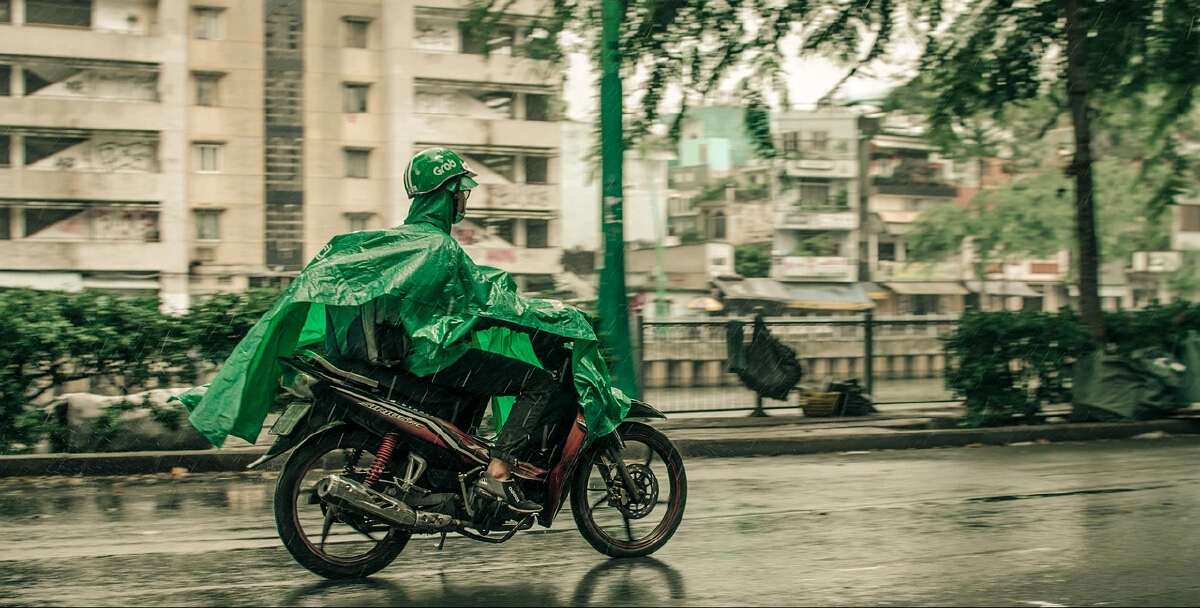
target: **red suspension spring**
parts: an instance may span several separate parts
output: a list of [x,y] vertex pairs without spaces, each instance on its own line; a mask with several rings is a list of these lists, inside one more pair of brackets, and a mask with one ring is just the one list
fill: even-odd
[[364,486],[370,488],[378,479],[389,460],[394,450],[397,440],[395,435],[390,434],[385,436],[365,479]]

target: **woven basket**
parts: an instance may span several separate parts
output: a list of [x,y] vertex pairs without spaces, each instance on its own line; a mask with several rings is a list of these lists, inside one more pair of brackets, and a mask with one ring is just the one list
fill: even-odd
[[837,415],[839,399],[842,393],[837,392],[827,392],[803,391],[801,395],[801,409],[806,417],[831,417]]

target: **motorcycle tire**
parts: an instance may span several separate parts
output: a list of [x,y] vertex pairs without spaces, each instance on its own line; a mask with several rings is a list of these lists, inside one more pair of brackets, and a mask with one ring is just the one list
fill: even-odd
[[637,422],[626,422],[619,427],[617,431],[627,444],[640,443],[650,448],[664,463],[671,487],[671,497],[666,501],[667,516],[645,539],[624,541],[609,535],[598,525],[592,516],[595,507],[589,504],[589,481],[593,467],[602,454],[601,449],[591,449],[582,458],[575,472],[570,493],[572,512],[577,526],[585,540],[597,551],[609,557],[622,558],[642,557],[653,553],[665,546],[682,522],[687,496],[687,482],[682,457],[666,436],[649,425]]
[[299,522],[299,503],[306,488],[300,488],[305,474],[319,458],[338,450],[363,449],[373,454],[380,444],[380,438],[360,429],[334,428],[304,442],[290,455],[278,479],[274,499],[274,510],[278,532],[285,547],[298,563],[315,574],[332,580],[365,578],[381,570],[393,562],[406,546],[412,534],[393,529],[369,552],[356,559],[342,559],[326,555],[316,547],[304,532]]

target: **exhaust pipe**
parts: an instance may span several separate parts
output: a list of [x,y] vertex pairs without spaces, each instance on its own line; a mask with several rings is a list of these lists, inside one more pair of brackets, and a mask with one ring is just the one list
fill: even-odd
[[318,482],[316,490],[318,498],[331,504],[374,517],[394,526],[410,529],[419,533],[437,532],[456,529],[462,527],[462,522],[444,514],[424,512],[419,513],[403,502],[376,491],[371,490],[356,481],[334,474],[327,477]]

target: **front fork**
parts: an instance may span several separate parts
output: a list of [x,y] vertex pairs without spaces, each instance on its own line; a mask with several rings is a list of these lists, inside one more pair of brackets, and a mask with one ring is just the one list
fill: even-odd
[[618,477],[624,485],[629,499],[634,503],[640,503],[642,499],[641,493],[629,472],[621,455],[621,451],[625,446],[624,442],[615,429],[607,438],[607,444],[601,456],[606,466],[600,468],[601,474],[607,486],[611,486],[612,482],[610,468],[616,468]]

